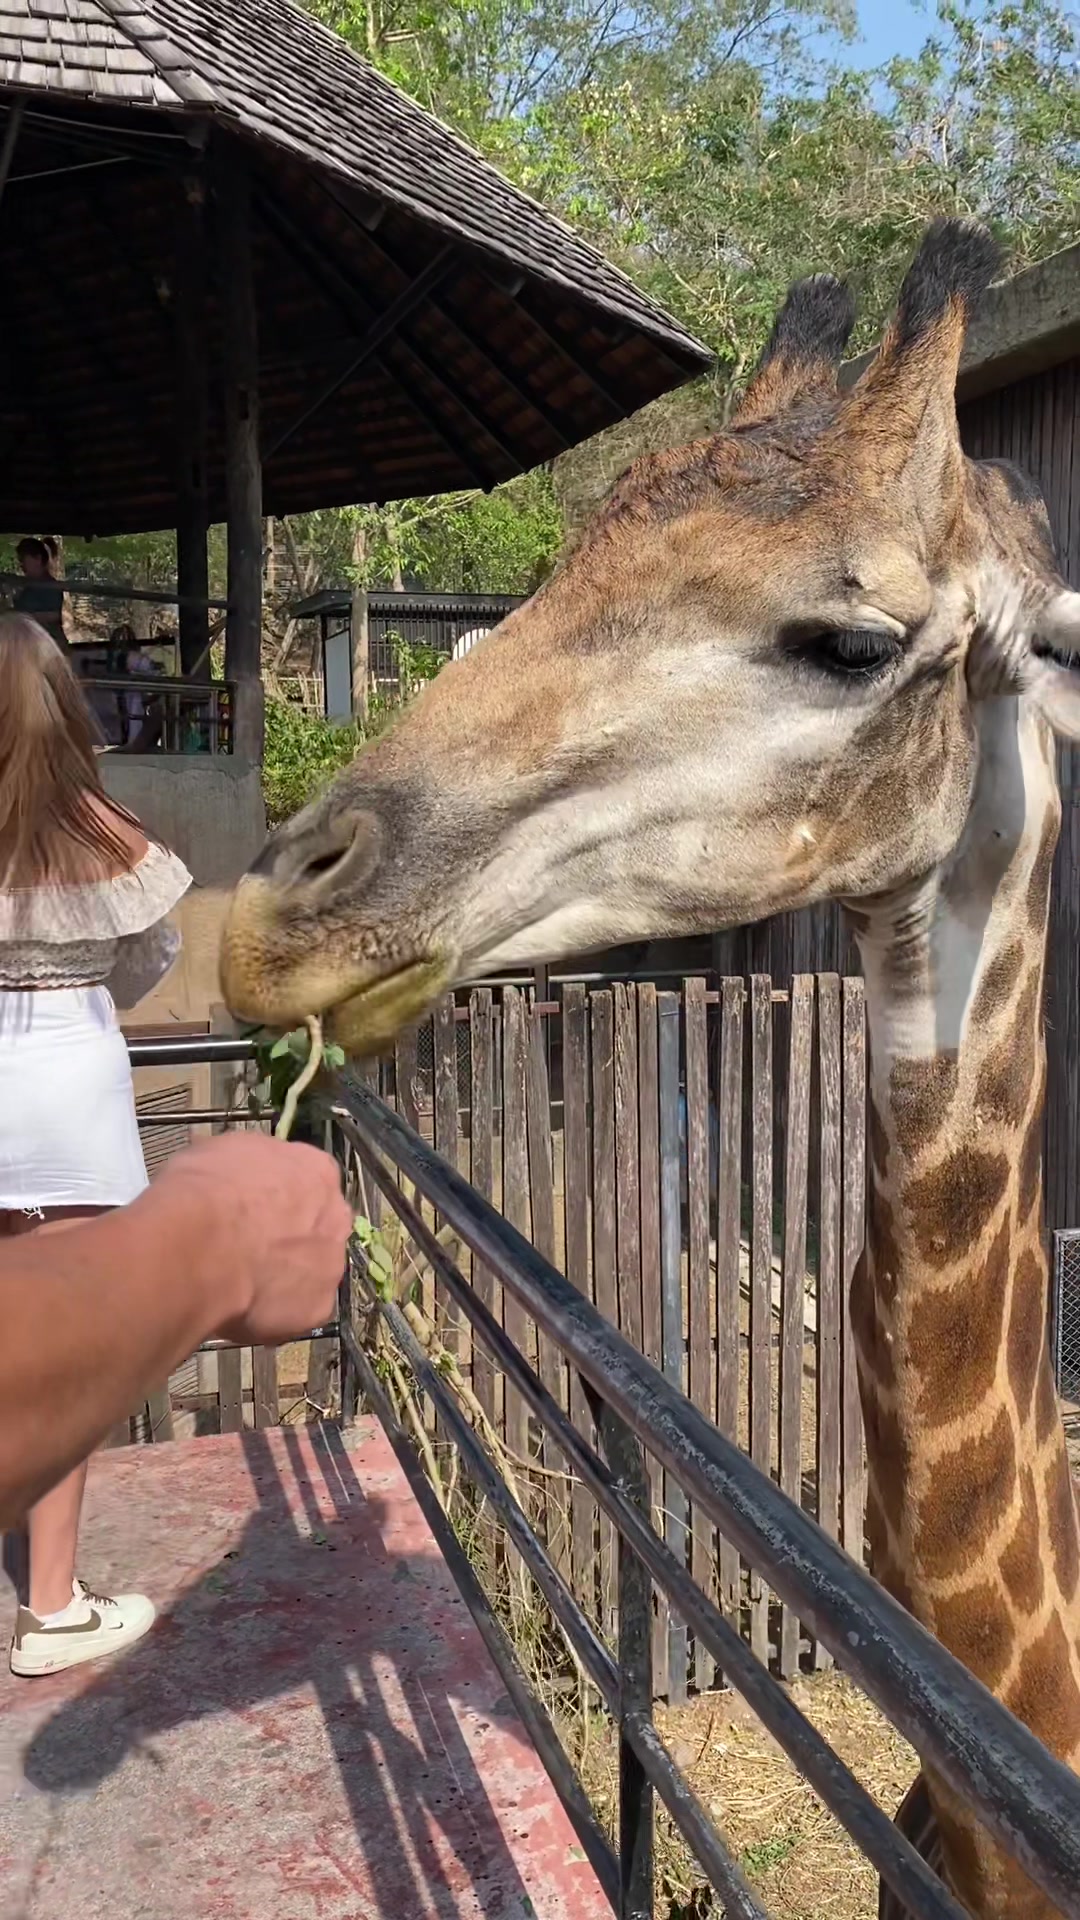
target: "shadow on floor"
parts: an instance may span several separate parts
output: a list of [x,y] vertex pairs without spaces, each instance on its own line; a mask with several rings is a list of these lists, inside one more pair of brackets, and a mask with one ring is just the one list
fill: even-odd
[[[533,1909],[454,1709],[480,1665],[470,1623],[457,1604],[448,1607],[442,1563],[432,1554],[394,1554],[386,1542],[387,1503],[366,1494],[337,1429],[308,1429],[336,1518],[325,1519],[296,1430],[280,1430],[310,1533],[298,1527],[270,1448],[260,1433],[244,1435],[245,1453],[260,1502],[238,1545],[166,1610],[150,1638],[113,1663],[39,1728],[24,1756],[25,1776],[37,1789],[53,1794],[93,1790],[136,1750],[164,1768],[153,1741],[169,1728],[227,1711],[238,1714],[313,1689],[337,1764],[363,1865],[363,1892],[380,1920],[411,1920],[420,1914],[459,1915],[462,1896],[487,1920],[509,1920]],[[523,1736],[503,1695],[480,1723],[499,1728],[497,1746],[513,1773]],[[305,1785],[300,1767],[287,1788],[310,1799],[313,1830],[329,1811],[315,1781]],[[271,1745],[288,1756],[287,1714],[268,1728]],[[335,1556],[347,1552],[358,1575],[345,1577]],[[405,1710],[392,1715],[386,1697],[399,1691]],[[411,1860],[399,1844],[402,1829],[410,1836]]]

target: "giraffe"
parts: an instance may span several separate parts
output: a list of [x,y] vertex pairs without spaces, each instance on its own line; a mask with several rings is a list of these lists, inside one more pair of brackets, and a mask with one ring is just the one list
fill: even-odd
[[[223,989],[238,1014],[280,1025],[321,1010],[347,1049],[374,1052],[455,980],[609,945],[716,930],[831,897],[846,903],[862,950],[870,1027],[871,1109],[867,1246],[850,1299],[869,1454],[868,1538],[874,1575],[1070,1766],[1080,1767],[1080,1530],[1045,1338],[1046,1264],[1041,1235],[1042,983],[1051,866],[1059,818],[1053,735],[1080,736],[1080,598],[1059,580],[1044,506],[1033,484],[1006,463],[967,461],[960,448],[953,392],[967,318],[1001,263],[989,235],[970,223],[939,219],[926,231],[873,364],[846,393],[836,374],[855,315],[847,289],[827,275],[794,286],[731,425],[718,436],[637,462],[546,586],[437,680],[326,792],[275,834],[235,894],[222,944]],[[1048,1920],[1052,1907],[935,1777],[920,1778],[898,1816],[976,1920]]]

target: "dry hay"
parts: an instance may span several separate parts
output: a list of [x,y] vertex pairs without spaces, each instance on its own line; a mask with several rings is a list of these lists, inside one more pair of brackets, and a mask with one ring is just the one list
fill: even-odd
[[[770,1914],[788,1920],[877,1920],[877,1874],[739,1697],[727,1692],[702,1695],[683,1708],[657,1708],[657,1723],[668,1746]],[[918,1770],[915,1756],[900,1735],[844,1676],[833,1671],[799,1680],[792,1689],[795,1700],[891,1817]],[[663,1810],[657,1816],[657,1920],[719,1920],[721,1904],[704,1890],[703,1876]],[[606,1727],[592,1739],[582,1762],[586,1788],[609,1826],[614,1824],[617,1773],[615,1741]]]

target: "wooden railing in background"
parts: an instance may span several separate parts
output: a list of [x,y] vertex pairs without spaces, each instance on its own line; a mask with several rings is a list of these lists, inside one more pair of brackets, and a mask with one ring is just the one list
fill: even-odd
[[[515,987],[475,989],[464,1005],[445,1000],[425,1027],[404,1036],[378,1073],[379,1090],[646,1354],[859,1560],[863,1551],[864,1476],[862,1426],[845,1298],[864,1232],[866,1089],[865,1007],[861,979],[799,974],[780,991],[767,976],[687,979],[679,993],[640,983],[594,989],[567,983],[559,999],[539,1000]],[[804,1658],[825,1661],[800,1627],[650,1460],[653,1508],[670,1544],[764,1656],[770,1647],[782,1673],[791,1678]],[[571,1574],[578,1599],[606,1632],[613,1627],[615,1574],[613,1533],[580,1485],[569,1489],[545,1454],[536,1505],[555,1563]],[[517,1305],[478,1265],[472,1282],[582,1430],[591,1431],[584,1394]],[[653,1650],[658,1691],[676,1699],[715,1677],[707,1655],[689,1672],[687,1634],[659,1607]],[[475,1392],[513,1457],[531,1459],[534,1439],[524,1406],[477,1354]],[[428,1277],[424,1300],[468,1371],[471,1342]]]

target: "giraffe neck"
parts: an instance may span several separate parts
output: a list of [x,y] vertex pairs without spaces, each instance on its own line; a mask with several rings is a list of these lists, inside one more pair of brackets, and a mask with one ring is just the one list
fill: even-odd
[[[867,1530],[877,1577],[1061,1758],[1080,1765],[1080,1532],[1046,1339],[1047,1267],[1042,1235],[1041,1154],[1045,1070],[1041,1007],[1050,871],[1060,812],[1050,746],[1038,723],[1014,701],[997,700],[978,708],[978,769],[965,829],[951,863],[917,886],[855,915],[867,982],[871,1059],[871,1168],[866,1258],[853,1286],[852,1311],[867,1438],[869,1484]],[[950,1881],[973,1915],[1031,1920],[1053,1911],[939,1785],[931,1781]]]

